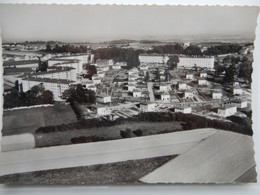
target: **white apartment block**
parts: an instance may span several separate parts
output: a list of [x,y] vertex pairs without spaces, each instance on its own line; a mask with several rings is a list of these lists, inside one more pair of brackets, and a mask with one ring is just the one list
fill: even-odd
[[214,69],[214,57],[179,57],[179,63],[177,65],[178,68],[192,68],[196,66],[197,67],[210,69]]
[[27,78],[21,79],[20,78],[19,83],[22,83],[23,89],[24,92],[30,90],[33,86],[41,84],[43,84],[43,85],[46,91],[47,90],[52,91],[54,98],[54,100],[61,100],[61,98],[60,97],[65,90],[69,89],[70,85],[76,82],[72,81],[64,80],[53,79],[43,78],[45,79],[29,77]]
[[159,64],[166,64],[169,59],[169,56],[167,55],[163,55],[151,54],[153,55],[146,54],[142,54],[138,56],[140,57],[139,58],[140,64],[150,64],[148,63],[154,64],[152,63]]

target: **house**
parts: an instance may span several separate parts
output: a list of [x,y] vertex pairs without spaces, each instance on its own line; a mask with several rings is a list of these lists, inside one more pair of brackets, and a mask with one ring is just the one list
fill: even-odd
[[206,80],[203,78],[198,78],[198,85],[207,85],[208,84],[207,80]]
[[110,96],[106,94],[99,94],[97,95],[96,96],[96,101],[102,103],[110,103],[111,101],[111,96]]
[[186,79],[188,79],[192,80],[194,77],[195,76],[191,73],[187,73],[186,75]]
[[233,101],[234,105],[238,106],[236,107],[239,108],[246,108],[248,105],[248,101],[246,100],[240,99],[235,100]]
[[174,108],[174,112],[180,112],[186,114],[188,114],[192,112],[192,108],[188,106],[183,106],[179,107],[176,107]]
[[139,68],[141,70],[147,71],[149,68],[147,65],[140,65]]
[[112,67],[113,70],[120,70],[121,69],[121,65],[119,64],[114,64]]
[[92,91],[96,92],[97,88],[95,87],[97,86],[91,85],[87,87],[88,90],[92,90]]
[[97,59],[96,62],[97,66],[112,66],[114,64],[114,60],[112,59]]
[[129,84],[128,87],[128,91],[132,92],[136,87],[137,86],[133,84]]
[[187,88],[187,87],[186,83],[180,82],[178,84],[178,89],[181,90],[186,90]]
[[233,88],[233,95],[241,95],[243,92],[242,88],[241,88],[237,86]]
[[140,110],[144,112],[150,112],[155,111],[156,104],[152,102],[144,102],[140,103]]
[[200,78],[206,78],[207,77],[207,73],[205,72],[201,72],[200,74]]
[[137,89],[133,90],[133,97],[141,97],[142,96],[142,92],[139,90],[135,90]]
[[238,82],[233,82],[233,87],[240,86],[240,83]]
[[237,107],[234,105],[228,105],[218,108],[217,112],[218,112],[219,115],[223,117],[227,117],[233,115],[237,112]]
[[103,72],[109,71],[110,67],[108,66],[101,66],[103,67],[98,67],[96,68],[98,72],[99,71],[105,71]]
[[[98,77],[103,78],[105,75],[105,73],[101,71],[100,71],[97,73]],[[93,78],[93,77],[92,76],[92,78]]]
[[185,91],[184,94],[184,98],[193,98],[194,95],[192,91]]
[[162,101],[167,101],[168,100],[169,102],[170,98],[170,94],[167,92],[163,92],[165,93],[161,93],[160,96]]
[[220,92],[212,92],[212,99],[221,99],[222,97],[222,93]]

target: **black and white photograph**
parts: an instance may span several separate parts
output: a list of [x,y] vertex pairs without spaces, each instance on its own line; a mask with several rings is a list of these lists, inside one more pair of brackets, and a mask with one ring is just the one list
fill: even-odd
[[0,17],[2,48],[3,100],[2,127],[0,135],[0,183],[7,185],[103,185],[118,184],[122,185],[169,184],[227,184],[256,183],[257,179],[252,122],[252,80],[257,19],[260,7],[254,6],[180,6],[166,5],[162,6],[108,5],[82,5],[0,4]]

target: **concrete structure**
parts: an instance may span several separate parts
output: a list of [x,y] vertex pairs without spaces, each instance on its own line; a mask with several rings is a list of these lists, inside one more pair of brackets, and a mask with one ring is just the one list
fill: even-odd
[[112,67],[113,70],[120,70],[121,69],[121,65],[119,64],[114,64]]
[[220,92],[212,92],[212,99],[221,99],[222,97],[222,93]]
[[112,59],[97,59],[96,62],[97,66],[112,66],[114,64],[114,60]]
[[106,107],[104,106],[93,105],[92,107],[91,105],[91,110],[95,112],[97,115],[101,116],[109,114],[109,113]]
[[203,78],[198,78],[197,82],[198,80],[198,85],[208,85],[208,81]]
[[96,86],[92,85],[91,85],[86,88],[90,90],[91,90],[95,92],[96,92],[97,88]]
[[235,100],[233,101],[234,105],[238,106],[236,107],[239,108],[244,108],[248,107],[248,101],[243,99],[237,99],[239,100]]
[[159,90],[162,91],[168,91],[168,85],[164,84],[160,84],[162,85],[159,85]]
[[195,76],[191,73],[187,73],[185,78],[188,79],[192,80],[194,77]]
[[132,92],[136,87],[136,85],[134,84],[128,84],[128,91]]
[[95,84],[100,84],[101,83],[101,79],[99,78],[95,78],[92,80],[94,83]]
[[155,111],[155,108],[156,104],[152,102],[141,102],[140,105],[140,110],[144,112],[150,112]]
[[233,88],[233,95],[242,95],[243,91],[242,88],[241,88],[237,86]]
[[206,78],[207,77],[207,73],[205,72],[201,72],[200,75],[201,78]]
[[210,69],[214,69],[214,57],[179,57],[179,63],[177,65],[178,68],[190,68],[197,67]]
[[187,87],[186,83],[180,82],[178,84],[178,89],[181,90],[186,90],[187,88]]
[[235,105],[226,105],[226,106],[218,108],[218,114],[223,117],[227,117],[233,115],[237,112],[237,106]]
[[111,101],[111,96],[104,94],[100,94],[96,95],[96,101],[102,103],[110,103]]
[[60,67],[56,69],[55,69],[45,72],[41,72],[30,74],[31,77],[40,78],[58,79],[66,80],[77,81],[76,69],[75,68],[65,67],[64,68]]
[[186,114],[188,114],[192,112],[192,108],[188,106],[183,106],[179,107],[176,107],[174,108],[174,112],[180,112]]

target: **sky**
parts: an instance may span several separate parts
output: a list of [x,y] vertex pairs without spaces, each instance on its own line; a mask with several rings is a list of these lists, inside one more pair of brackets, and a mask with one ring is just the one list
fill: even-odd
[[210,7],[194,6],[123,6],[116,5],[114,6],[80,5],[12,5],[0,4],[0,19],[1,31],[3,42],[20,41],[31,41],[40,40],[47,41],[49,40],[71,42],[80,42],[87,41],[94,42],[121,39],[170,39],[178,37],[206,37],[223,38],[227,37],[238,38],[254,39],[257,16],[259,11],[258,7],[234,6],[236,7],[226,6],[214,6]]

